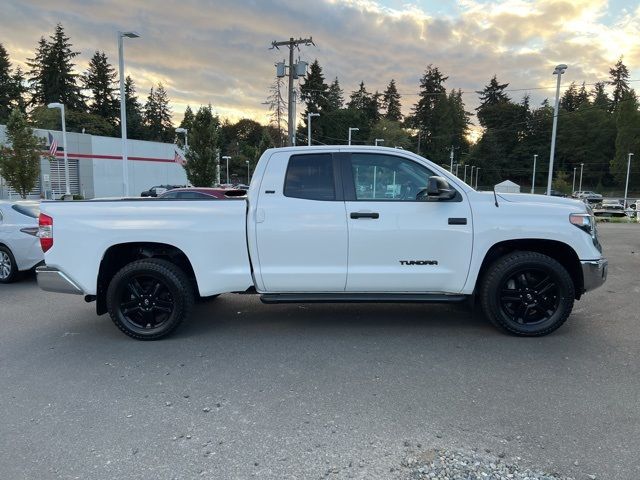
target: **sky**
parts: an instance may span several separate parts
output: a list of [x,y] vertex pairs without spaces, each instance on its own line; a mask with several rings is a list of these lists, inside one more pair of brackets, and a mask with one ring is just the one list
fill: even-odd
[[447,77],[446,88],[463,89],[466,108],[471,111],[478,105],[476,90],[480,90],[496,74],[500,83],[509,83],[509,96],[518,101],[528,92],[533,106],[555,94],[554,65],[565,62],[569,67],[562,80],[564,88],[572,82],[589,84],[608,79],[608,70],[622,55],[634,81],[640,78],[640,3],[636,0],[505,0],[492,2],[480,0],[439,1],[435,0],[296,0],[2,0],[0,7],[0,42],[7,48],[13,64],[24,66],[41,36],[51,35],[57,22],[61,22],[80,56],[76,58],[76,69],[82,73],[94,51],[104,51],[117,68],[117,31],[135,30],[142,37],[125,41],[125,71],[135,79],[142,102],[152,85],[161,81],[168,90],[177,123],[188,104],[194,108],[211,103],[219,115],[232,121],[249,117],[266,124],[269,112],[264,104],[275,75],[274,63],[285,58],[287,51],[270,50],[271,41],[312,36],[316,46],[303,47],[295,55],[305,61],[319,60],[328,83],[337,76],[347,96],[363,80],[368,91],[383,90],[391,78],[395,79],[402,97],[403,111],[406,115],[415,101],[420,77],[429,63],[438,66]]

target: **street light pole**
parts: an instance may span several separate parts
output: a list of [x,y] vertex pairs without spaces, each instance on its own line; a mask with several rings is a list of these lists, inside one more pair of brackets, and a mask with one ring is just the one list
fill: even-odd
[[123,45],[123,37],[132,38],[138,38],[140,35],[135,32],[118,32],[119,73],[120,85],[120,113],[121,131],[122,153],[123,187],[123,196],[129,196],[128,171],[127,140],[126,106],[125,89],[124,60]]
[[56,102],[48,104],[48,108],[53,109],[60,109],[61,113],[63,140],[64,169],[65,171],[65,186],[66,190],[65,194],[70,196],[70,190],[69,167],[68,163],[67,142],[66,132],[65,111],[65,106],[61,103]]
[[222,159],[225,160],[226,160],[226,184],[229,184],[229,160],[232,158],[229,156],[223,156]]
[[188,150],[188,129],[180,127],[178,128],[176,128],[175,131],[177,133],[183,133],[185,138],[185,151]]
[[582,192],[582,185],[583,169],[584,163],[581,163],[581,168],[579,182],[579,187],[578,191]]
[[308,146],[312,146],[311,126],[311,118],[315,117],[319,117],[321,115],[318,113],[308,113],[307,124],[308,122]]
[[627,206],[627,201],[628,187],[630,171],[630,165],[631,159],[634,154],[635,153],[628,153],[628,161],[626,179],[625,187],[624,202],[624,208],[626,212]]
[[471,167],[470,178],[470,186],[473,187],[473,182],[474,177],[473,177],[475,166],[472,165]]
[[384,143],[384,139],[382,139],[376,138],[375,141],[375,146],[378,146],[379,143]]
[[250,181],[250,163],[247,159],[246,161],[247,169],[247,185],[249,185]]
[[355,131],[359,131],[359,128],[351,127],[349,127],[348,132],[348,145],[351,145],[352,132]]
[[531,193],[534,194],[535,192],[535,184],[536,168],[537,154],[534,154],[533,157],[534,158],[533,167],[532,182]]
[[562,75],[568,67],[564,64],[560,64],[555,67],[553,74],[557,76],[557,84],[554,108],[554,113],[552,130],[552,134],[549,169],[546,194],[551,196],[551,191],[552,183],[555,148],[557,125],[559,98],[561,79]]
[[575,191],[576,191],[575,189],[576,173],[577,167],[574,167],[573,176],[572,192],[572,196]]
[[454,153],[453,146],[451,146],[450,155],[450,172],[453,173],[453,167]]
[[464,167],[464,171],[463,182],[467,183],[466,182],[466,176],[467,166],[469,165],[465,164]]
[[478,173],[480,169],[480,167],[477,167],[476,170],[476,175],[475,188],[477,191],[478,185]]
[[458,176],[458,171],[459,163],[456,163],[455,166],[455,173],[456,177],[460,178]]

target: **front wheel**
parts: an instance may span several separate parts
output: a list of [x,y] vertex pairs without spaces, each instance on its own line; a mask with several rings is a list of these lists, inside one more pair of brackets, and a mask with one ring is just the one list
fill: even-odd
[[499,259],[490,266],[483,279],[480,289],[480,300],[484,313],[493,324],[513,334],[521,336],[541,336],[551,333],[564,323],[572,311],[575,294],[574,284],[569,274],[563,266],[551,257],[535,252],[524,251],[511,253]]
[[112,279],[107,290],[107,307],[111,318],[118,328],[130,337],[140,340],[155,340],[165,336],[174,331],[189,314],[194,304],[194,293],[192,282],[178,266],[166,260],[152,258],[135,261],[122,268]]

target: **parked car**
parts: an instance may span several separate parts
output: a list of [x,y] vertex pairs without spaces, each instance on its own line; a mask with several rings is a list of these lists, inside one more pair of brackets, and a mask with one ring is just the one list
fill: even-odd
[[[567,320],[577,299],[606,281],[608,265],[599,242],[594,217],[583,202],[558,197],[475,191],[447,170],[407,150],[370,146],[324,146],[269,149],[260,156],[246,200],[169,202],[140,199],[105,202],[42,202],[40,224],[47,266],[37,268],[38,284],[45,290],[79,294],[96,303],[97,314],[109,313],[117,328],[135,339],[154,340],[173,332],[190,313],[196,297],[212,297],[222,293],[258,293],[263,303],[356,302],[455,303],[477,298],[487,318],[503,331],[522,336],[549,335]],[[390,199],[385,196],[388,184],[406,185],[413,194]],[[360,194],[359,184],[374,181],[374,193]]]
[[623,205],[619,200],[613,199],[604,199],[601,204],[598,204],[593,210],[595,216],[604,217],[624,217],[628,215]]
[[156,197],[164,193],[169,190],[177,188],[181,188],[185,185],[158,185],[150,188],[149,190],[141,192],[141,197]]
[[551,189],[553,190],[550,190],[550,194],[551,196],[562,197],[567,197],[567,194],[565,194],[562,192],[555,190]]
[[573,193],[573,197],[591,203],[600,203],[603,199],[603,195],[599,194],[592,191],[577,191]]
[[176,188],[162,194],[157,198],[168,199],[227,199],[232,198],[245,197],[247,192],[246,190],[236,189],[214,188],[202,187],[194,187],[192,188]]
[[39,202],[35,201],[19,201],[15,202],[5,201],[0,201],[0,283],[9,283],[15,281],[19,276],[19,272],[30,270],[36,265],[42,262],[44,257],[37,234],[38,230]]

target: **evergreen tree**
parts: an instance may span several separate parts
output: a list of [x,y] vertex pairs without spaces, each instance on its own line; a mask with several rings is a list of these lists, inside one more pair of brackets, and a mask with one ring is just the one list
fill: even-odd
[[80,53],[72,50],[72,45],[67,37],[61,24],[57,24],[54,34],[50,38],[49,42],[41,38],[36,51],[36,56],[28,61],[31,68],[29,81],[34,85],[33,103],[44,105],[53,102],[61,102],[69,109],[81,110],[85,108],[84,101],[77,82],[78,75],[73,71],[74,64],[73,59]]
[[195,116],[190,106],[188,104],[187,106],[184,113],[183,118],[179,126],[180,127],[189,130],[191,129]]
[[115,93],[116,91],[115,85],[117,75],[113,66],[109,64],[106,54],[103,52],[96,51],[90,61],[88,70],[83,77],[84,88],[91,92],[91,101],[88,108],[89,112],[100,116],[115,126],[119,115],[119,103]]
[[344,94],[342,89],[339,83],[338,77],[336,77],[329,87],[327,93],[327,110],[337,110],[343,108],[344,104]]
[[[640,115],[638,98],[633,90],[629,89],[623,93],[619,100],[619,104],[616,113],[615,122],[616,120],[617,134],[615,140],[615,156],[611,163],[611,169],[613,174],[620,185],[623,185],[626,180],[626,171],[628,160],[628,154],[633,153],[640,152]],[[630,176],[630,185],[636,187],[640,185],[640,168],[637,161],[632,161]]]
[[128,75],[125,80],[125,103],[127,122],[127,138],[141,140],[146,139],[146,134],[145,130],[143,112],[139,101],[136,95],[136,90],[134,80]]
[[147,131],[148,139],[153,141],[172,142],[174,137],[174,129],[171,120],[171,110],[167,93],[161,82],[156,87],[151,89],[144,108],[144,120]]
[[369,135],[369,143],[374,144],[376,139],[384,139],[384,146],[395,147],[400,147],[407,150],[411,145],[411,141],[407,131],[402,128],[402,124],[398,121],[388,119],[384,116],[373,126]]
[[48,60],[49,45],[44,37],[41,37],[35,50],[35,54],[33,58],[27,59],[27,64],[30,69],[28,73],[29,77],[28,80],[31,85],[31,105],[47,105],[47,81],[45,77],[45,65]]
[[610,76],[610,80],[608,84],[614,87],[611,109],[614,111],[618,104],[625,94],[629,89],[628,81],[629,79],[629,71],[622,61],[622,56],[620,58],[614,67],[609,70]]
[[347,105],[348,108],[365,112],[369,106],[371,102],[371,94],[367,92],[365,85],[363,81],[360,82],[358,90],[351,92],[350,99]]
[[419,154],[425,153],[433,161],[441,163],[449,156],[447,150],[451,148],[451,143],[453,139],[453,120],[451,114],[451,108],[444,83],[448,78],[441,73],[437,67],[430,64],[421,78],[417,102],[412,109],[412,114],[407,123],[419,132],[421,148]]
[[44,146],[44,142],[33,134],[32,130],[29,126],[25,117],[18,109],[14,109],[10,115],[7,125],[7,137],[10,147],[4,146],[0,148],[0,176],[6,179],[7,183],[24,198],[33,190],[36,185],[40,170],[40,154]]
[[0,42],[0,123],[5,123],[9,116],[15,88],[11,72],[11,65],[8,53],[4,47]]
[[401,106],[400,99],[400,94],[398,93],[394,78],[389,83],[383,94],[383,98],[382,105],[385,111],[384,117],[385,119],[398,122],[402,120]]
[[12,99],[10,104],[12,108],[16,108],[22,112],[23,114],[26,113],[27,103],[26,94],[27,96],[28,91],[24,74],[21,68],[17,67],[14,72],[12,76],[13,94]]
[[[187,105],[181,122],[178,126],[187,130],[187,136],[188,136],[193,124],[195,116],[190,106]],[[186,136],[182,135],[176,135],[175,143],[183,149],[185,145]]]
[[594,85],[594,89],[592,90],[591,95],[593,98],[593,106],[605,109],[609,109],[610,104],[610,100],[605,90],[605,82],[599,82]]
[[380,117],[380,104],[382,95],[377,91],[373,94],[367,92],[364,82],[360,82],[358,90],[351,93],[350,100],[347,104],[348,108],[362,112],[368,128],[378,121]]
[[309,72],[306,77],[304,82],[300,86],[300,99],[306,103],[306,108],[304,114],[305,120],[308,113],[318,113],[326,109],[328,102],[327,103],[328,86],[325,82],[321,67],[317,59],[311,64]]
[[586,85],[585,82],[583,82],[577,95],[578,106],[583,107],[590,104],[589,99],[589,95],[586,89]]
[[200,187],[208,187],[212,186],[216,178],[216,169],[218,152],[219,136],[219,119],[213,114],[211,105],[200,107],[198,111],[195,115],[189,131],[189,148],[186,154],[186,160],[184,167],[188,180],[193,186]]
[[577,110],[581,102],[580,101],[577,88],[574,81],[572,82],[569,87],[564,93],[560,100],[560,108],[567,112],[572,112]]
[[504,122],[500,115],[500,110],[492,107],[509,104],[511,100],[503,91],[508,87],[509,83],[501,84],[498,83],[496,75],[494,75],[487,86],[481,91],[476,92],[479,96],[480,102],[480,106],[476,108],[478,119],[483,127],[488,128],[493,128],[498,127]]

